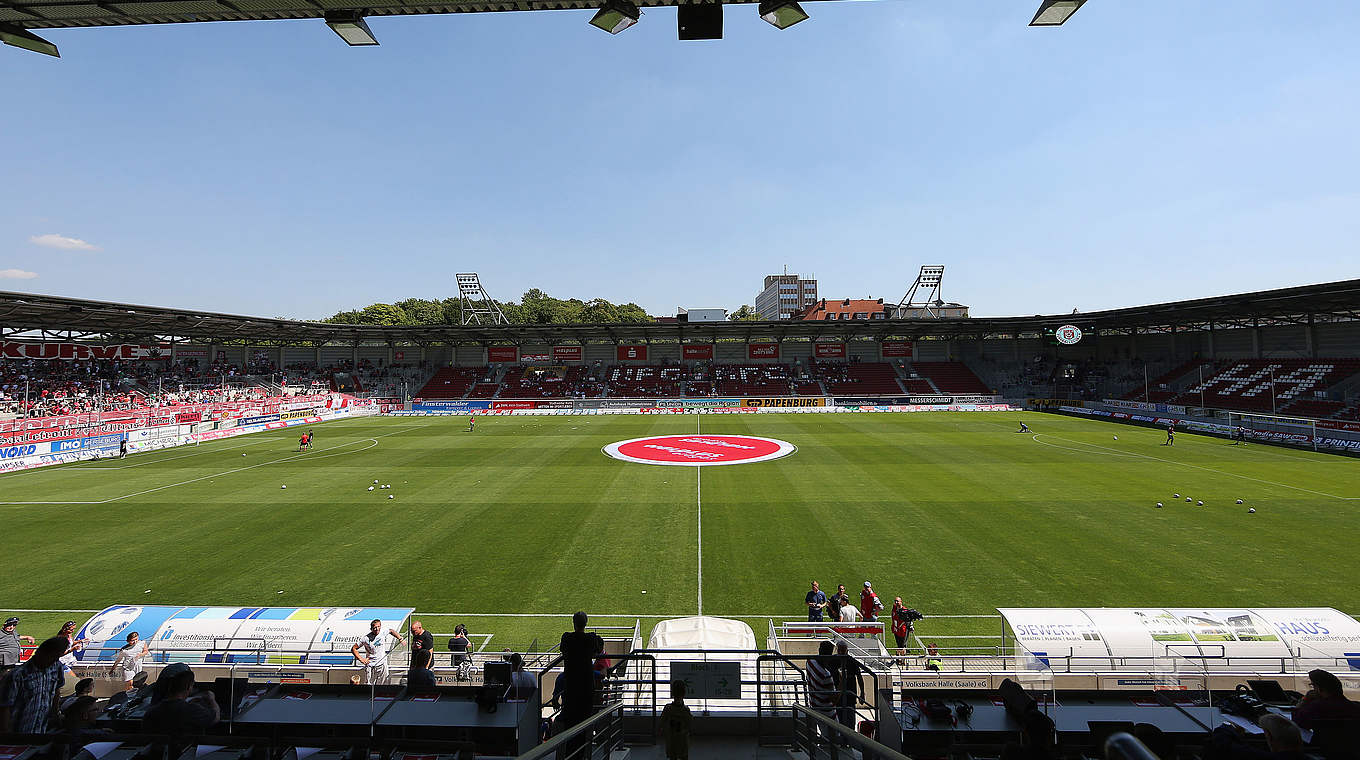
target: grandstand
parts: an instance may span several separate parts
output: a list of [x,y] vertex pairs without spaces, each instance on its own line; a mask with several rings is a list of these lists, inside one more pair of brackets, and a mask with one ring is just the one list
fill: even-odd
[[[1337,559],[1333,579],[1358,571],[1346,548],[1360,474],[1332,455],[1218,441],[1231,412],[1276,413],[1255,439],[1338,453],[1360,453],[1360,381],[1360,283],[1349,282],[1081,315],[1082,344],[1053,346],[1045,334],[1073,316],[871,321],[834,326],[774,322],[608,325],[345,326],[5,294],[0,371],[5,501],[12,540],[41,549],[22,560],[32,572],[0,583],[4,598],[33,630],[131,608],[165,616],[143,632],[161,642],[185,632],[197,643],[162,649],[149,670],[191,660],[201,681],[259,689],[220,741],[268,741],[320,731],[336,742],[353,736],[287,720],[288,711],[356,699],[361,715],[352,734],[390,754],[449,750],[396,719],[422,693],[400,685],[410,650],[397,649],[391,688],[347,686],[357,669],[345,645],[259,643],[248,631],[208,636],[210,621],[335,615],[376,616],[404,633],[420,617],[436,636],[437,702],[476,714],[476,694],[496,678],[506,646],[527,656],[537,691],[495,712],[527,723],[457,736],[484,754],[532,755],[563,665],[554,644],[573,608],[589,607],[611,661],[599,692],[607,705],[588,726],[647,754],[671,669],[696,660],[721,665],[736,687],[702,686],[712,733],[818,752],[815,724],[872,755],[997,757],[1017,729],[996,696],[1007,677],[1049,697],[1072,756],[1095,751],[1088,716],[1166,726],[1185,757],[1222,714],[1217,702],[1249,676],[1303,691],[1314,666],[1350,674],[1353,658],[1336,639],[1285,640],[1321,623],[1350,637],[1360,596],[1303,566],[1274,559],[1314,552]],[[809,624],[802,606],[807,576],[900,594],[927,614],[900,655],[883,623]],[[742,450],[755,438],[789,442],[795,453],[752,466],[681,469],[613,462],[603,450],[620,442],[677,434]],[[811,662],[822,639],[844,642],[872,685],[855,699],[852,717],[878,726],[871,739],[822,723],[808,710]],[[133,566],[73,567],[68,550],[88,537],[120,536],[128,513],[147,523]],[[227,536],[218,562],[166,564],[194,535]],[[920,697],[973,705],[972,726],[918,716]],[[444,647],[455,621],[471,621],[477,647],[464,671]],[[1110,425],[1155,425],[1173,419],[1194,435],[1165,450],[1160,431]],[[80,515],[82,529],[50,553],[55,516]],[[323,424],[319,449],[299,453],[291,426]],[[1169,631],[1121,653],[1119,640],[1156,623]],[[106,462],[125,434],[135,445],[133,463]],[[1035,630],[1082,629],[1070,642],[1036,641]],[[107,673],[96,646],[77,673]],[[924,583],[921,568],[949,575],[950,583]],[[440,416],[478,414],[477,430]],[[1287,418],[1312,418],[1308,441]],[[452,707],[439,729],[464,726]],[[356,532],[356,515],[385,514]],[[101,675],[101,698],[118,686]],[[1161,704],[1168,688],[1185,703]]]

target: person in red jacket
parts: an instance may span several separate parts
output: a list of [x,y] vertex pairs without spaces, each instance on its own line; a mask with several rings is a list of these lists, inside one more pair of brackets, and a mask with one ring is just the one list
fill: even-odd
[[907,641],[911,627],[905,613],[906,609],[900,596],[894,598],[891,614],[891,624],[898,655],[904,658],[906,654]]
[[866,580],[863,585],[860,602],[860,611],[865,622],[877,622],[876,612],[885,608],[876,593],[873,590],[870,582]]

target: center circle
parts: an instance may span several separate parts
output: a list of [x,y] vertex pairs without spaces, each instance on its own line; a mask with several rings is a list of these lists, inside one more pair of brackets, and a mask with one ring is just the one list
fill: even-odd
[[739,435],[722,435],[690,434],[660,436],[632,439],[609,444],[602,449],[603,453],[613,458],[636,463],[678,466],[701,466],[739,464],[767,461],[787,456],[797,450],[793,444],[774,439]]

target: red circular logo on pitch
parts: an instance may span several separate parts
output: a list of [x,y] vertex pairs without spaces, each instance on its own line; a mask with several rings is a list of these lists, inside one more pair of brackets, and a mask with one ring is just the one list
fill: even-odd
[[651,437],[621,441],[604,447],[604,453],[614,458],[632,462],[648,464],[688,466],[724,465],[766,461],[786,456],[797,449],[792,444],[774,439],[736,435],[718,435],[691,434]]

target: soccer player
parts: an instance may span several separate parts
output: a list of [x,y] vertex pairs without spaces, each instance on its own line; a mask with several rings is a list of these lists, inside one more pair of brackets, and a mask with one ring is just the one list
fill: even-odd
[[1233,445],[1245,445],[1245,428],[1239,425],[1234,432],[1234,438]]
[[1167,441],[1162,445],[1174,446],[1175,427],[1174,422],[1167,425]]
[[1026,433],[1031,432],[1030,430],[1024,422],[1019,422],[1020,428],[1015,432],[1022,433]]
[[128,439],[124,437],[120,439],[120,459],[125,459],[128,453]]
[[471,415],[469,417],[469,428],[468,432],[473,432],[475,428],[475,416]]
[[309,430],[306,434],[306,441],[307,449],[310,450],[312,446],[314,439],[314,430]]
[[298,446],[298,451],[300,452],[304,451],[307,444],[307,440],[308,438],[306,433],[300,435]]

